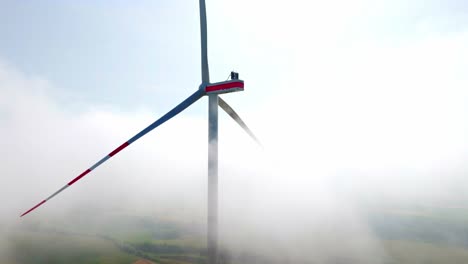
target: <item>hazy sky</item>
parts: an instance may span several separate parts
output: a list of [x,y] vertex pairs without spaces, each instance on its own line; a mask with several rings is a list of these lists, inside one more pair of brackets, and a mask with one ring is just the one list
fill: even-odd
[[[468,45],[467,16],[468,8],[463,1],[356,1],[256,1],[208,1],[209,58],[212,81],[224,80],[231,69],[235,69],[246,82],[246,92],[224,96],[267,144],[270,153],[289,156],[284,160],[314,164],[308,169],[337,174],[355,173],[362,175],[381,173],[399,174],[406,170],[410,175],[454,168],[464,163],[468,125],[466,117]],[[18,144],[28,145],[22,135],[35,145],[46,139],[67,151],[73,151],[65,144],[87,144],[104,152],[121,143],[190,94],[200,84],[198,1],[119,2],[61,1],[2,1],[0,12],[0,54],[2,99],[0,120],[12,149],[8,156],[21,160]],[[179,152],[195,151],[195,142],[205,142],[206,130],[206,98],[179,116],[183,120],[189,118],[203,124],[197,138],[193,129],[167,125],[173,130],[183,130],[189,142],[185,145],[179,144],[180,137],[171,137]],[[220,139],[233,145],[251,141],[222,114],[221,125],[227,135]],[[92,150],[83,157],[88,165],[100,155]],[[40,146],[30,155],[41,156],[45,146]],[[86,128],[79,122],[87,122],[87,118],[94,120]],[[168,150],[154,145],[162,155]],[[69,129],[73,124],[83,130]],[[108,147],[101,139],[109,141]]]
[[[349,192],[359,195],[387,192],[390,197],[441,196],[466,192],[468,183],[463,177],[466,173],[468,121],[468,4],[464,1],[375,1],[365,0],[343,1],[217,1],[207,0],[209,64],[212,81],[223,81],[234,68],[246,82],[245,92],[224,96],[264,142],[265,151],[260,150],[225,114],[220,114],[220,187],[224,195],[221,199],[233,210],[255,210],[256,206],[271,208],[276,203],[288,208],[292,205],[305,204],[313,211],[352,206],[344,196]],[[7,219],[14,219],[23,211],[43,199],[192,93],[200,83],[200,62],[198,1],[0,1],[0,130],[3,165],[1,198],[15,197],[15,201],[0,213]],[[87,205],[92,200],[102,204],[119,199],[135,202],[151,197],[161,204],[176,198],[188,203],[204,204],[206,189],[207,100],[203,99],[182,114],[135,144],[42,208],[42,214],[73,201]],[[237,207],[238,203],[250,204],[248,209]]]

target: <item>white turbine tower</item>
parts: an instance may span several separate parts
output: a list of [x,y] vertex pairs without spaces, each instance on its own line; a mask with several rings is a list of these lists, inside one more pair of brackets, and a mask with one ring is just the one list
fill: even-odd
[[207,53],[207,28],[205,0],[199,0],[200,14],[201,44],[201,68],[202,82],[194,93],[178,105],[157,120],[112,151],[51,195],[21,215],[22,217],[34,210],[82,178],[122,150],[142,137],[154,129],[178,114],[205,95],[209,97],[208,111],[209,115],[208,164],[208,232],[207,236],[208,256],[208,264],[217,264],[218,248],[218,105],[230,115],[258,144],[259,142],[251,131],[240,118],[236,112],[223,100],[218,95],[220,94],[244,90],[244,82],[238,79],[238,73],[231,72],[231,80],[214,83],[210,83]]

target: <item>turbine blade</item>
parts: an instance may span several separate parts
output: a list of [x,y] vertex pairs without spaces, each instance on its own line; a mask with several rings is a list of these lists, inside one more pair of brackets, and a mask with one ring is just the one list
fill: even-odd
[[209,83],[209,70],[207,52],[207,28],[206,9],[205,0],[199,0],[200,18],[200,22],[201,44],[201,59],[202,79],[202,83],[207,84]]
[[252,139],[256,141],[256,143],[262,147],[264,147],[263,146],[256,136],[253,133],[243,121],[238,114],[234,111],[232,107],[231,107],[220,97],[218,97],[218,105],[229,115],[241,126]]
[[167,113],[144,129],[124,143],[115,149],[107,155],[92,166],[73,179],[68,183],[60,189],[27,211],[23,213],[20,217],[24,216],[42,205],[67,188],[72,185],[92,171],[125,148],[145,135],[157,127],[164,123],[184,110],[192,104],[198,100],[204,95],[204,91],[199,89],[193,94],[171,110]]

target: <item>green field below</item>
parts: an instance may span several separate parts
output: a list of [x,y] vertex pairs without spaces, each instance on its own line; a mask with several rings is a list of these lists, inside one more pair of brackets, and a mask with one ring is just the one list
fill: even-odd
[[17,232],[9,238],[10,248],[8,259],[15,264],[25,263],[38,264],[86,263],[93,264],[125,264],[132,263],[138,259],[137,257],[121,251],[117,246],[110,242],[96,237],[73,235],[44,233],[40,232]]
[[8,245],[0,257],[0,264],[37,264],[41,263],[48,264],[74,263],[81,264],[130,264],[140,259],[145,259],[164,264],[170,264],[205,263],[203,238],[196,232],[192,231],[193,227],[177,222],[123,214],[119,215],[113,215],[86,218],[80,217],[69,217],[70,221],[65,221],[61,218],[46,222],[38,221],[23,222],[14,229],[9,231],[4,239]]
[[[204,235],[196,227],[175,221],[161,220],[145,217],[126,215],[114,215],[109,218],[101,218],[97,220],[81,220],[75,223],[67,222],[30,222],[10,231],[6,239],[9,246],[0,258],[1,264],[60,264],[64,263],[91,264],[130,264],[140,259],[146,259],[163,264],[206,264],[206,248]],[[371,211],[368,218],[369,226],[377,238],[384,252],[384,264],[393,264],[468,263],[468,210],[461,208],[438,208],[416,207],[414,208],[382,209]],[[252,255],[243,259],[242,263],[269,263],[260,257]],[[314,260],[308,259],[302,263],[315,263]]]
[[438,264],[442,263],[459,264],[464,264],[468,263],[468,249],[454,246],[447,246],[422,242],[418,242],[403,240],[383,240],[383,245],[388,256],[387,264]]

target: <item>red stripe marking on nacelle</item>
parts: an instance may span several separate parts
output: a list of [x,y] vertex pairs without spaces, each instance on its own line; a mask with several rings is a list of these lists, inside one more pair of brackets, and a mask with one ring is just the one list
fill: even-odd
[[113,156],[122,150],[130,144],[127,142],[126,142],[124,143],[120,146],[118,147],[108,155],[111,157]]
[[20,217],[22,217],[27,214],[29,213],[41,205],[47,201],[45,200],[44,200],[38,204],[21,215]]
[[205,92],[209,92],[223,90],[233,88],[244,88],[244,83],[242,82],[228,82],[230,83],[226,83],[217,85],[208,86],[205,88]]
[[70,186],[90,172],[92,171],[89,169],[88,169],[82,173],[67,184]]

